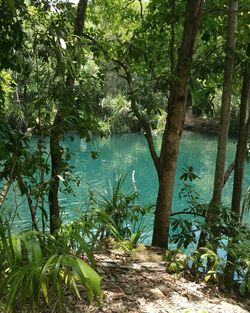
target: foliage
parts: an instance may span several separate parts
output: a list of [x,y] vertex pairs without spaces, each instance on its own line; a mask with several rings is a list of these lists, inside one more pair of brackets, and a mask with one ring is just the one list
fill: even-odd
[[48,181],[44,179],[46,174],[49,172],[48,161],[47,148],[41,139],[38,140],[38,143],[33,146],[30,140],[30,132],[21,133],[18,129],[14,129],[9,125],[5,126],[0,133],[0,145],[2,153],[0,159],[0,163],[2,168],[2,172],[0,176],[0,180],[2,184],[6,184],[6,181],[11,180],[11,182],[19,188],[19,194],[26,196],[28,201],[30,200],[30,205],[36,213],[38,207],[41,211],[45,220],[47,215],[43,205],[44,200],[48,186]]
[[146,239],[147,234],[145,231],[146,227],[146,223],[144,219],[146,216],[152,209],[152,205],[141,205],[137,203],[138,198],[138,194],[136,190],[124,192],[126,176],[118,175],[110,191],[106,193],[97,192],[97,193],[90,192],[89,206],[86,212],[83,212],[81,220],[82,229],[89,238],[90,242],[95,244],[112,236],[117,242],[124,243],[124,247],[128,244],[129,249]]
[[[180,214],[186,216],[192,215],[191,219],[183,217],[173,218],[172,223],[173,231],[177,232],[172,235],[172,241],[177,244],[178,249],[193,246],[197,244],[201,231],[205,232],[207,236],[207,246],[195,249],[184,263],[177,255],[181,255],[181,251],[177,250],[171,254],[172,258],[169,267],[177,272],[185,268],[190,269],[193,274],[200,274],[206,281],[211,280],[222,282],[228,266],[234,275],[234,280],[240,287],[240,291],[242,295],[249,293],[249,277],[250,273],[249,269],[250,243],[250,231],[248,226],[238,221],[236,216],[232,215],[231,210],[221,205],[213,208],[213,210],[216,210],[218,219],[207,224],[203,223],[208,204],[202,204],[198,193],[194,191],[190,182],[200,178],[193,172],[193,167],[186,167],[180,177],[184,182],[183,186],[180,190],[180,196],[186,198],[189,206]],[[227,254],[233,256],[227,261]],[[229,287],[228,283],[226,280],[224,283]],[[219,250],[224,251],[222,256]]]
[[14,82],[9,71],[3,70],[1,70],[0,73],[0,101],[1,109],[3,109],[6,105],[6,100],[13,91],[13,89],[12,85]]
[[[182,169],[182,174],[179,179],[184,181],[188,181],[192,182],[194,180],[200,179],[198,175],[194,173],[194,170],[192,166],[190,166],[186,165],[185,168]],[[184,186],[183,191],[185,188]]]
[[228,240],[227,244],[224,244],[224,248],[228,253],[230,257],[227,261],[230,272],[234,274],[226,280],[225,283],[228,288],[235,287],[234,281],[240,286],[239,290],[242,295],[250,294],[250,266],[249,268],[250,260],[250,231],[248,226],[238,222],[234,220],[228,228],[230,232],[230,236],[228,236]]
[[183,185],[180,189],[179,194],[179,199],[185,199],[187,203],[187,207],[181,212],[174,213],[171,220],[172,230],[174,233],[171,238],[173,243],[177,244],[177,248],[183,247],[186,248],[192,244],[196,244],[201,225],[204,219],[207,208],[207,204],[201,202],[200,196],[198,192],[194,190],[192,182],[201,179],[197,174],[195,174],[192,166],[187,166],[182,169],[182,174],[179,179],[183,181]]
[[169,250],[165,258],[167,266],[167,271],[171,273],[178,273],[183,270],[187,268],[188,264],[188,258],[181,250],[176,249],[176,250]]
[[8,1],[1,1],[0,6],[0,23],[1,27],[0,34],[0,70],[4,69],[13,68],[17,68],[21,66],[19,56],[17,52],[22,48],[22,45],[25,34],[23,30],[22,21],[23,16],[26,12],[27,8],[23,0],[19,0],[17,1],[12,0]]
[[243,201],[241,213],[241,221],[245,215],[249,214],[250,210],[250,187],[249,185],[244,195],[243,196]]
[[[61,133],[76,130],[89,141],[93,133],[97,134],[141,130],[131,110],[131,99],[136,98],[135,104],[142,119],[147,122],[150,130],[165,128],[170,86],[175,78],[173,74],[180,45],[186,4],[182,1],[172,1],[176,6],[174,10],[162,0],[138,1],[103,0],[89,1],[84,37],[73,36],[76,5],[68,1],[39,1],[9,0],[0,2],[0,109],[1,121],[0,130],[1,170],[0,181],[4,183],[10,179],[17,181],[21,195],[26,195],[35,211],[40,208],[46,221],[45,200],[52,181],[47,179],[50,169],[48,165],[49,153],[44,142],[50,134],[56,111],[61,110],[63,117],[59,127]],[[62,284],[66,279],[65,272],[72,268],[67,280],[82,279],[79,270],[74,271],[70,264],[75,267],[82,250],[87,251],[91,260],[88,244],[95,245],[111,236],[129,249],[145,237],[145,224],[143,220],[152,207],[137,204],[138,196],[137,191],[123,192],[125,177],[119,176],[109,193],[91,193],[88,211],[78,220],[62,226],[55,238],[45,233],[27,232],[14,236],[9,233],[6,240],[2,232],[1,246],[3,257],[5,287],[13,286],[12,295],[8,303],[10,307],[16,298],[20,298],[19,305],[23,305],[26,299],[23,291],[17,287],[22,283],[29,289],[40,272],[36,267],[44,268],[45,281],[50,280],[51,285],[60,298],[60,289],[53,280],[56,276]],[[245,228],[233,219],[229,210],[221,205],[212,209],[218,212],[219,219],[208,224],[203,223],[209,205],[202,202],[200,196],[192,187],[191,182],[199,179],[191,167],[185,167],[181,177],[184,184],[179,193],[180,197],[186,199],[188,204],[179,218],[181,212],[172,215],[173,242],[180,248],[195,244],[201,230],[205,231],[209,239],[234,255],[233,268],[242,281],[241,288],[245,293],[249,287],[249,248],[245,243],[249,237]],[[226,22],[226,0],[205,1],[200,35],[195,51],[194,64],[188,86],[188,98],[195,114],[209,116],[218,115],[221,95]],[[244,1],[240,3],[238,18],[239,26],[232,103],[231,128],[236,128],[238,116],[238,103],[241,77],[243,70],[245,45],[249,40],[249,1]],[[195,270],[205,261],[202,270],[211,276],[219,269],[217,255],[212,246],[197,250],[192,257]],[[74,193],[72,182],[80,182],[72,174],[70,163],[70,152],[62,146],[64,159],[61,163],[60,182],[61,192]],[[30,144],[30,133],[39,136],[37,147],[33,149]],[[4,262],[8,255],[15,257],[13,250],[18,248],[20,260]],[[244,198],[243,213],[249,210],[249,189]],[[67,77],[75,77],[74,89],[67,84]],[[127,71],[131,74],[132,91],[123,79],[128,80]],[[33,248],[39,251],[37,261],[33,262],[35,253]],[[45,268],[50,253],[55,256]],[[176,48],[170,56],[172,44]],[[177,271],[185,265],[177,264]],[[15,265],[23,265],[27,272]],[[29,241],[35,244],[31,247],[27,246]],[[76,256],[68,255],[73,250]],[[27,297],[34,299],[30,292]],[[29,267],[35,270],[28,273]],[[93,158],[98,156],[92,151]]]
[[65,232],[63,237],[60,233],[56,238],[46,233],[41,233],[33,231],[26,231],[16,234],[11,234],[8,224],[4,224],[1,219],[0,224],[0,236],[1,264],[0,268],[1,276],[1,282],[0,286],[1,294],[7,312],[16,312],[17,309],[21,310],[28,305],[31,310],[44,306],[44,303],[53,311],[55,307],[59,308],[60,312],[64,312],[63,307],[65,289],[69,290],[77,298],[82,299],[78,285],[82,285],[85,289],[86,300],[91,301],[95,298],[101,299],[102,293],[100,287],[100,279],[97,273],[80,257],[72,253],[68,245],[70,241]]
[[203,247],[196,250],[192,252],[190,256],[186,255],[182,251],[177,249],[169,251],[165,257],[167,266],[167,271],[171,273],[178,273],[184,270],[189,270],[193,274],[197,276],[199,275],[203,277],[206,282],[212,278],[218,281],[217,277],[218,273],[221,268],[221,258],[213,251],[207,247]]
[[113,133],[123,133],[140,130],[138,122],[133,115],[130,108],[130,104],[122,94],[116,95],[108,95],[102,100],[100,104],[101,110],[101,114],[99,113],[102,120],[100,123],[101,127],[104,131],[104,133],[112,134]]
[[203,276],[205,281],[209,281],[212,277],[214,281],[218,281],[217,275],[218,276],[221,269],[221,259],[214,251],[207,247],[201,247],[194,251],[189,258],[189,262],[190,260],[192,265],[190,270],[194,273],[198,273],[200,272],[202,276]]
[[[234,290],[244,296],[248,295],[250,291],[250,259],[249,261],[250,249],[249,241],[250,239],[250,230],[242,226],[238,228],[238,234],[235,236],[229,237],[228,242],[222,239],[220,249],[224,249],[224,255],[214,251],[214,248],[210,246],[205,247],[201,247],[191,252],[191,255],[187,256],[180,250],[173,250],[169,251],[166,257],[167,270],[171,273],[178,273],[184,270],[189,271],[196,277],[203,278],[206,282],[210,281],[223,284],[229,289],[234,288]],[[229,264],[230,270],[233,274],[233,284],[225,280],[226,270]],[[226,260],[226,251],[234,258],[231,260]]]
[[246,152],[247,156],[246,154],[246,159],[249,163],[250,161],[250,141],[248,141],[247,148],[247,154]]

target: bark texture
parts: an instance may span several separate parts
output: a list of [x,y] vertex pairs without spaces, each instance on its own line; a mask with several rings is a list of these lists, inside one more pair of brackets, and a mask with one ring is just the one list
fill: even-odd
[[[246,155],[248,135],[250,127],[250,63],[249,59],[250,55],[250,44],[248,44],[246,56],[247,58],[243,81],[241,93],[240,116],[239,126],[239,130],[236,153],[235,162],[235,166],[234,179],[232,201],[231,207],[232,209],[232,213],[236,213],[231,217],[238,219],[240,215],[241,201],[242,189],[242,185],[244,170],[244,166]],[[229,242],[227,249],[228,248],[227,261],[224,278],[225,284],[230,290],[233,284],[234,272],[234,268],[232,265],[238,260],[235,260],[235,255],[231,252],[233,248],[233,244],[237,243],[233,237]]]
[[[230,0],[229,3],[228,26],[227,31],[227,42],[226,51],[225,66],[224,75],[223,90],[221,107],[220,118],[220,123],[217,153],[215,175],[213,192],[212,203],[213,204],[211,207],[220,205],[223,186],[225,166],[226,152],[228,137],[230,114],[232,87],[234,65],[235,45],[235,35],[237,28],[237,20],[238,0]],[[213,215],[212,212],[208,215]]]
[[[58,175],[62,174],[61,173],[62,168],[62,149],[60,145],[60,140],[63,134],[62,124],[63,120],[61,109],[59,108],[56,114],[52,128],[50,136],[51,165],[51,183],[49,193],[49,199],[50,221],[50,232],[54,233],[55,230],[59,228],[60,224],[60,210],[58,198],[59,186],[59,179]],[[74,29],[74,36],[81,37],[83,32],[87,6],[89,0],[79,0],[76,15]],[[75,78],[71,74],[68,74],[66,81],[66,88],[74,88]]]
[[246,65],[243,82],[241,95],[240,114],[239,125],[239,129],[236,153],[235,162],[234,182],[233,186],[232,205],[232,210],[236,215],[240,215],[241,202],[242,190],[242,186],[246,153],[247,147],[248,137],[250,126],[250,63],[249,59],[250,55],[250,43],[247,48],[247,55],[248,61],[247,59]]
[[33,206],[32,198],[31,198],[29,189],[22,177],[23,176],[19,176],[17,177],[17,181],[18,183],[20,188],[25,195],[27,200],[30,211],[32,222],[32,229],[39,231],[39,230],[36,218],[36,209],[34,205]]
[[223,188],[225,186],[231,174],[235,169],[235,161],[233,161],[228,167],[224,174]]
[[62,121],[60,114],[57,112],[51,131],[50,136],[50,142],[51,164],[51,176],[49,194],[49,204],[50,226],[50,231],[52,234],[59,228],[61,223],[60,218],[60,209],[58,197],[59,187],[59,175],[61,174],[62,160],[62,149],[60,145],[60,141],[62,133],[62,130],[60,129]]
[[182,42],[178,58],[177,66],[175,72],[175,79],[172,85],[168,105],[168,114],[163,139],[160,157],[160,170],[158,171],[159,187],[155,215],[152,245],[160,247],[167,248],[168,244],[170,217],[171,213],[173,192],[177,158],[179,149],[179,144],[184,123],[187,97],[187,86],[190,74],[190,70],[194,51],[195,43],[200,24],[203,2],[202,0],[188,0],[187,2],[185,24],[184,26]]
[[[218,208],[221,202],[221,197],[225,179],[225,168],[226,152],[228,139],[228,135],[230,116],[231,98],[232,90],[233,74],[234,66],[235,44],[235,35],[237,28],[237,20],[238,0],[229,0],[228,24],[227,31],[227,37],[226,52],[224,73],[223,88],[221,108],[220,115],[220,124],[218,138],[217,153],[214,180],[213,195],[210,203],[208,207],[208,210],[205,222],[210,227],[218,218]],[[206,245],[206,241],[210,239],[206,237],[208,232],[202,231],[199,239],[198,246],[199,247]],[[218,230],[213,230],[213,236],[216,237],[217,236],[216,231]]]
[[4,187],[2,191],[1,190],[0,199],[0,208],[2,207],[5,200],[8,192],[12,184],[13,180],[12,176],[11,178],[10,176]]

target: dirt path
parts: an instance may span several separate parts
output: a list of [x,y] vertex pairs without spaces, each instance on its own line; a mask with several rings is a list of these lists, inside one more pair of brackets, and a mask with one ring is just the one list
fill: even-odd
[[104,300],[102,306],[100,307],[94,305],[88,306],[76,304],[68,307],[68,312],[83,313],[83,312],[90,313],[104,312],[113,313],[123,313],[127,312],[136,313],[215,313],[243,313],[250,312],[250,307],[245,304],[241,304],[219,292],[217,287],[208,285],[204,283],[197,283],[189,281],[182,277],[168,274],[165,269],[165,265],[157,254],[148,256],[146,250],[139,255],[130,256],[118,251],[113,251],[108,255],[96,254],[97,270],[102,277],[102,287],[104,291]]

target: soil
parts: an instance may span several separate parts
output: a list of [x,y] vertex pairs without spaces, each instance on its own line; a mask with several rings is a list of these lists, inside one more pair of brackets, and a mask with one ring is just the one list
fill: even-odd
[[127,254],[118,250],[112,250],[95,254],[97,265],[97,270],[102,278],[102,286],[104,293],[103,301],[101,305],[94,303],[90,305],[82,304],[69,298],[67,302],[66,313],[100,313],[104,312],[113,313],[186,313],[243,313],[250,312],[250,301],[246,299],[245,300],[235,299],[229,294],[223,293],[216,285],[203,282],[197,282],[193,277],[185,278],[184,274],[170,274],[166,272],[166,265],[163,260],[161,252],[150,249],[140,245],[132,254]]

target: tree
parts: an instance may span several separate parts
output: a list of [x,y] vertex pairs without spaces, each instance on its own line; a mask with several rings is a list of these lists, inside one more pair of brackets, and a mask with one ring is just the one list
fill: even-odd
[[[214,179],[213,195],[206,214],[206,222],[208,227],[216,221],[218,217],[218,207],[220,206],[223,187],[224,187],[225,169],[226,151],[228,138],[228,134],[230,118],[230,113],[232,90],[233,75],[234,69],[235,42],[235,35],[237,28],[237,18],[238,0],[229,0],[228,11],[227,42],[226,40],[226,54],[224,68],[224,72],[223,89],[221,102],[220,121],[217,150],[216,165]],[[198,247],[205,246],[207,234],[202,230],[199,240]],[[216,233],[212,235],[216,237]]]
[[239,131],[238,136],[236,153],[235,162],[234,179],[233,188],[232,200],[231,209],[239,218],[240,214],[241,207],[242,187],[244,170],[244,166],[246,157],[247,147],[250,125],[250,60],[249,62],[250,54],[250,44],[248,44],[246,56],[247,56],[244,75],[241,94],[240,114],[239,125]]
[[[22,132],[26,144],[24,149],[19,149],[23,155],[19,154],[18,167],[18,174],[13,177],[8,177],[12,170],[6,171],[0,176],[4,183],[6,178],[7,184],[3,194],[8,192],[11,182],[17,181],[21,194],[26,196],[31,213],[34,227],[35,223],[36,210],[41,208],[44,230],[47,217],[45,198],[49,195],[52,215],[56,217],[53,223],[58,227],[60,223],[60,210],[58,200],[58,191],[60,186],[60,192],[71,193],[72,189],[69,183],[72,178],[71,167],[68,162],[69,153],[60,146],[60,141],[68,130],[77,129],[82,137],[90,139],[90,129],[97,131],[98,126],[92,113],[93,89],[98,93],[98,76],[91,73],[83,52],[89,52],[78,35],[83,27],[82,14],[85,16],[87,1],[80,1],[78,8],[72,3],[61,1],[49,2],[51,1],[34,1],[27,6],[28,10],[22,15],[23,35],[24,44],[17,49],[12,34],[10,24],[15,21],[19,23],[20,7],[16,8],[18,15],[5,24],[10,42],[8,46],[13,46],[13,56],[9,53],[11,61],[11,70],[2,73],[1,88],[4,80],[4,93],[0,94],[6,99],[3,109],[4,119],[11,129],[17,133]],[[26,134],[27,127],[32,134],[38,135],[38,141],[36,147],[32,147],[32,153],[26,153],[30,142]],[[48,164],[50,160],[45,141],[52,133],[51,148],[51,160],[54,166],[51,178],[47,179],[50,169]],[[7,150],[8,161],[2,159],[6,158],[6,152],[1,159],[5,165],[12,164]],[[10,136],[6,136],[5,140],[1,140],[1,148],[6,147]],[[55,207],[56,215],[52,214]],[[29,168],[28,174],[25,167]],[[16,61],[18,68],[14,66]],[[59,179],[61,179],[61,183],[59,187]]]
[[1,132],[0,141],[1,152],[0,157],[1,165],[8,170],[1,172],[0,179],[6,178],[6,183],[0,195],[0,208],[1,208],[14,179],[13,175],[14,167],[16,167],[12,164],[18,160],[12,161],[18,156],[14,153],[14,158],[9,157],[9,149],[12,145],[10,138],[14,139],[8,127],[7,118],[5,113],[6,99],[11,92],[12,88],[9,86],[13,81],[10,74],[4,70],[14,70],[19,71],[21,66],[19,57],[19,54],[23,47],[23,42],[25,37],[25,33],[23,30],[22,19],[25,14],[27,14],[27,9],[25,4],[21,2],[15,2],[12,0],[8,1],[2,1],[0,4],[0,26],[1,24],[0,33],[0,115],[1,119],[0,134]]
[[[56,114],[51,131],[50,136],[51,165],[51,184],[49,192],[49,199],[50,221],[50,230],[52,234],[60,225],[60,209],[58,200],[58,196],[60,179],[60,175],[62,171],[63,162],[62,157],[63,152],[60,144],[60,140],[65,130],[62,128],[63,118],[62,109],[59,107]],[[74,35],[76,36],[76,40],[80,40],[81,35],[82,36],[88,0],[79,0],[76,14],[74,30]],[[74,88],[75,78],[72,74],[68,72],[66,80],[66,84],[65,88],[72,90]],[[70,100],[73,100],[72,96]]]
[[[231,207],[232,219],[235,223],[239,223],[241,209],[242,187],[247,148],[248,138],[250,126],[250,63],[249,59],[250,55],[250,44],[248,44],[246,50],[246,57],[244,74],[241,92],[240,114],[239,129],[236,152],[235,161],[234,180],[233,187],[232,200]],[[224,278],[226,285],[231,289],[234,277],[234,269],[233,265],[238,261],[234,253],[232,253],[233,247],[237,242],[233,236],[229,241],[227,249],[228,252],[227,257],[227,262],[225,270],[225,278]]]
[[[216,166],[214,180],[214,185],[212,201],[211,200],[212,206],[216,206],[220,205],[223,186],[224,177],[224,173],[226,154],[226,150],[228,137],[228,133],[230,117],[230,111],[232,90],[232,86],[234,65],[235,43],[235,35],[237,28],[237,20],[238,0],[230,0],[229,3],[228,24],[227,33],[227,44],[226,51],[225,66],[223,88],[221,109],[220,118],[220,125],[218,142],[217,153]],[[208,212],[208,216],[212,214],[212,212]]]
[[1,1],[0,6],[0,23],[1,27],[0,32],[1,36],[0,37],[0,70],[4,69],[13,68],[17,69],[20,68],[20,61],[18,57],[18,53],[22,48],[23,41],[25,36],[23,29],[23,18],[27,12],[27,8],[25,4],[21,1],[15,1],[12,0],[8,1]]
[[[140,123],[149,147],[150,153],[158,175],[159,187],[155,215],[154,231],[152,245],[167,248],[169,235],[169,227],[172,204],[173,189],[180,138],[183,129],[186,106],[188,84],[195,43],[200,24],[203,2],[187,0],[186,14],[182,39],[175,71],[174,67],[175,55],[173,51],[175,36],[173,19],[170,22],[172,30],[169,38],[171,59],[170,70],[170,77],[164,77],[167,62],[163,63],[168,58],[163,52],[166,45],[166,40],[158,28],[166,25],[166,16],[169,12],[165,2],[154,1],[148,6],[151,11],[145,20],[141,9],[136,24],[134,16],[138,15],[136,8],[126,6],[120,9],[121,14],[115,22],[120,19],[128,25],[128,12],[131,12],[131,24],[134,28],[128,28],[124,34],[115,29],[109,37],[110,29],[106,30],[105,36],[101,30],[99,37],[85,34],[85,37],[89,39],[95,50],[102,52],[106,59],[114,62],[118,73],[121,77],[125,78],[128,84],[129,96],[132,111]],[[167,117],[160,154],[158,157],[154,144],[150,122],[151,112],[158,112],[159,108],[153,105],[151,96],[151,102],[144,99],[149,88],[157,90],[159,84],[165,87],[165,92],[168,96]],[[163,25],[152,24],[151,15],[156,14]],[[176,11],[175,2],[172,2],[171,13]],[[108,12],[107,4],[105,4],[104,15]],[[141,78],[146,78],[140,86],[139,82]],[[115,42],[115,32],[120,34]],[[170,92],[166,91],[166,86],[170,86]],[[115,3],[111,10],[120,5]],[[149,83],[153,78],[155,86]],[[145,41],[148,36],[150,40]],[[156,72],[160,73],[158,78]],[[183,9],[182,4],[179,8]],[[178,32],[181,33],[179,26]]]
[[156,207],[152,245],[162,247],[167,247],[168,243],[169,229],[174,183],[179,146],[180,139],[184,123],[187,97],[187,86],[190,75],[190,70],[195,43],[200,24],[203,2],[204,1],[187,1],[186,15],[183,33],[183,37],[175,73],[175,79],[170,92],[165,130],[164,132],[159,162],[158,179],[159,177],[159,188]]

